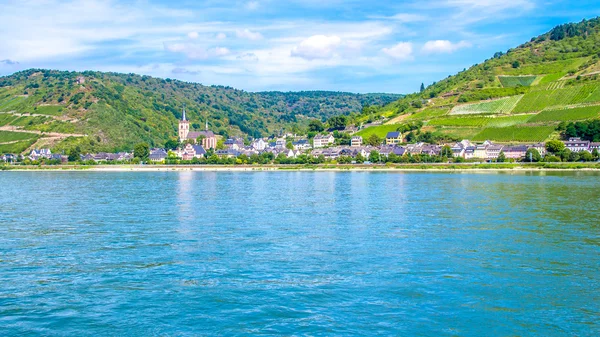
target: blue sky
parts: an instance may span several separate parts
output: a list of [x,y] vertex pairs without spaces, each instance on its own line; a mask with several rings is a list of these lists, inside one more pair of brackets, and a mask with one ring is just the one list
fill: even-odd
[[94,70],[144,74],[209,84],[225,85],[251,91],[274,90],[322,90],[407,93],[418,90],[421,82],[429,84],[488,58],[496,51],[505,51],[547,31],[557,24],[595,17],[600,13],[600,1],[545,0],[427,0],[404,1],[312,0],[174,1],[26,0],[14,1],[0,0],[0,76],[29,68],[48,68],[64,70]]

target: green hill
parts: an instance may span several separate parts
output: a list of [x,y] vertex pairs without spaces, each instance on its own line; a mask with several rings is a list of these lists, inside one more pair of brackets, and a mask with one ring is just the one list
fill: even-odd
[[[391,94],[357,94],[338,92],[311,91],[305,92],[269,92],[253,93],[222,86],[205,86],[200,84],[128,74],[92,72],[72,72],[31,69],[0,78],[0,152],[20,152],[33,147],[51,147],[56,150],[67,149],[77,145],[84,151],[106,151],[131,150],[134,144],[144,141],[153,146],[161,146],[177,135],[177,123],[184,105],[194,128],[202,128],[207,119],[211,130],[225,137],[232,135],[259,137],[286,131],[304,130],[311,118],[324,120],[335,115],[357,113],[365,106],[389,104],[402,96]],[[21,137],[16,139],[13,133],[22,133]]]
[[565,125],[560,123],[600,118],[600,18],[559,26],[506,53],[498,52],[490,59],[429,86],[422,92],[409,95],[380,109],[372,109],[361,116],[364,121],[376,119],[382,116],[388,118],[386,125],[401,124],[411,121],[423,122],[421,133],[430,133],[427,137],[442,141],[469,138],[475,140],[491,139],[500,142],[536,142],[558,137],[557,127]]

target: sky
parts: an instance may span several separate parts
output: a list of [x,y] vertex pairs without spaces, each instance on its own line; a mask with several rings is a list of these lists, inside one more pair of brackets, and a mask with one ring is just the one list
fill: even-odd
[[277,90],[281,91],[322,90],[361,92],[411,93],[418,90],[421,83],[430,84],[491,57],[496,51],[503,51],[519,45],[559,24],[600,16],[600,0],[414,0],[406,1],[368,0],[289,0],[191,1],[142,0],[138,1],[102,0],[0,0],[0,75],[7,75],[23,69],[42,68],[77,71],[92,70],[142,74],[164,78],[172,78],[209,85],[223,85],[251,91]]

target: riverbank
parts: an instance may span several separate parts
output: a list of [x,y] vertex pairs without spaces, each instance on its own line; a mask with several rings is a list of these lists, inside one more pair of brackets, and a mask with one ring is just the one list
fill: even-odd
[[600,171],[600,162],[592,163],[534,163],[530,164],[522,163],[459,163],[411,164],[353,165],[330,164],[312,165],[33,165],[29,166],[13,165],[0,166],[1,171],[81,171],[122,172],[127,171],[138,172],[161,171],[225,171],[248,172],[273,171],[491,171],[556,171],[575,170]]

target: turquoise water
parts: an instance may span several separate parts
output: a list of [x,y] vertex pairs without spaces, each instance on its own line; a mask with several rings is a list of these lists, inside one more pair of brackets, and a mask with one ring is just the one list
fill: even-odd
[[0,335],[92,336],[103,335],[127,336],[268,335],[535,336],[597,336],[600,332],[600,175],[588,173],[527,174],[312,172],[220,173],[202,172],[102,173],[88,172],[4,172],[0,176]]

